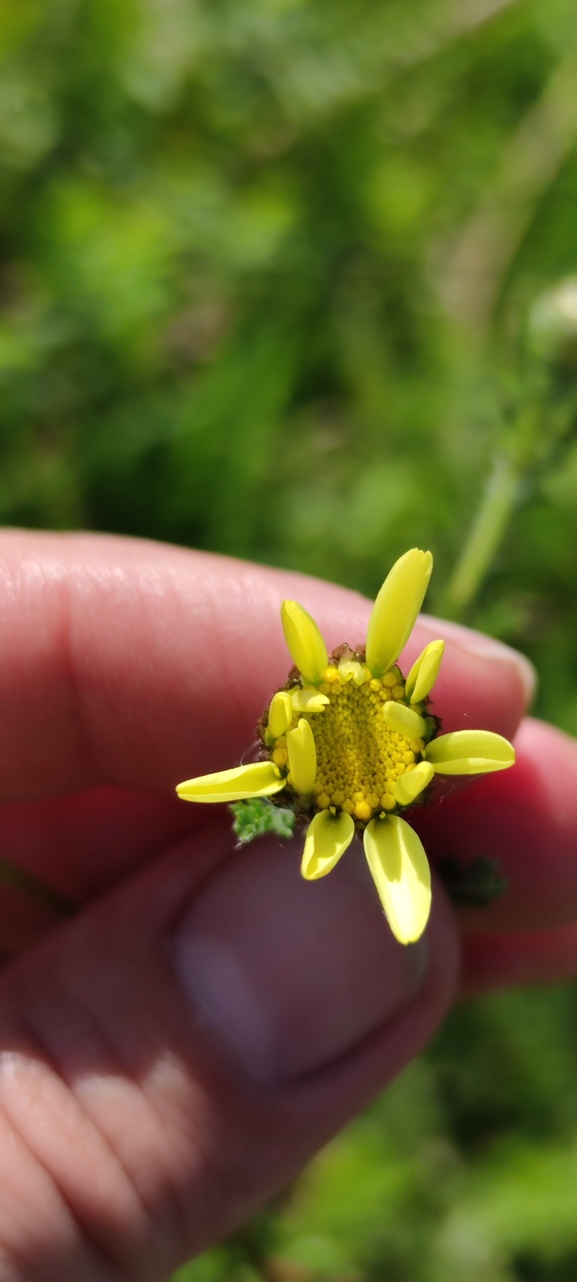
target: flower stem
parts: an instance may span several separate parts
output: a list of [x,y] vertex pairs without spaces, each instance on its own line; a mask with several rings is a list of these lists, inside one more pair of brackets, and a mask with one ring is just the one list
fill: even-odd
[[469,534],[448,584],[442,602],[442,613],[451,618],[461,618],[477,595],[501,542],[509,520],[518,498],[521,476],[517,465],[507,455],[501,454],[496,457],[478,510]]

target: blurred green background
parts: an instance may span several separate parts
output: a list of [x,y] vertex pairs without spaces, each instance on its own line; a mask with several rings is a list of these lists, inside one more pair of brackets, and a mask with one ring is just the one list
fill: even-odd
[[[434,549],[437,570],[427,608],[473,624],[525,650],[541,672],[538,713],[577,734],[577,7],[572,0],[55,0],[5,0],[0,9],[0,385],[0,522],[59,528],[81,526],[167,539],[304,570],[374,593],[392,559],[414,543]],[[293,1189],[232,1240],[179,1273],[180,1282],[570,1282],[577,1278],[577,1001],[570,985],[485,999],[458,1011],[430,1050],[389,1093],[320,1155]]]

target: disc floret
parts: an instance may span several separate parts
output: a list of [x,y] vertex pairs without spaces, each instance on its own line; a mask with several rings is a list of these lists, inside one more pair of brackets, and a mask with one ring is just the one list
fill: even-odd
[[367,861],[392,931],[402,944],[414,942],[425,930],[431,903],[430,868],[419,837],[402,815],[409,808],[428,799],[434,775],[479,774],[505,769],[515,762],[514,748],[505,738],[487,731],[472,730],[439,735],[440,722],[429,710],[429,698],[443,658],[444,642],[438,639],[426,646],[405,678],[396,662],[413,628],[424,597],[432,569],[432,554],[414,548],[395,563],[376,598],[368,628],[366,650],[341,646],[329,656],[322,635],[310,614],[295,601],[282,602],[281,618],[287,644],[295,665],[284,688],[275,694],[259,725],[263,758],[252,764],[186,781],[176,789],[183,799],[201,802],[237,801],[254,797],[273,797],[282,804],[293,803],[298,819],[308,820],[301,870],[306,880],[318,879],[331,871],[358,833],[362,835]]

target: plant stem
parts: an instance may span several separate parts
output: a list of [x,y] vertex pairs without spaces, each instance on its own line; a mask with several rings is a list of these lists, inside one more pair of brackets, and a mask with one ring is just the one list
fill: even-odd
[[445,592],[442,604],[442,613],[451,618],[461,618],[476,596],[489,569],[503,536],[518,497],[520,478],[519,470],[510,457],[502,454],[496,457],[491,474],[488,479],[480,505],[472,526]]

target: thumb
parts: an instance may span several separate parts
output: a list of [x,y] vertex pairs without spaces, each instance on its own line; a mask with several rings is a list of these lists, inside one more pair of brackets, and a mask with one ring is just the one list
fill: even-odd
[[6,967],[0,979],[0,1282],[60,1282],[64,1276],[88,1282],[160,1282],[182,1261],[219,1239],[291,1178],[307,1158],[409,1061],[431,1034],[451,999],[456,976],[456,947],[451,915],[439,889],[426,939],[406,949],[395,942],[381,913],[360,849],[352,851],[326,881],[303,883],[297,849],[265,838],[243,853],[230,852],[230,836],[217,825],[187,838],[52,935],[40,948]]

